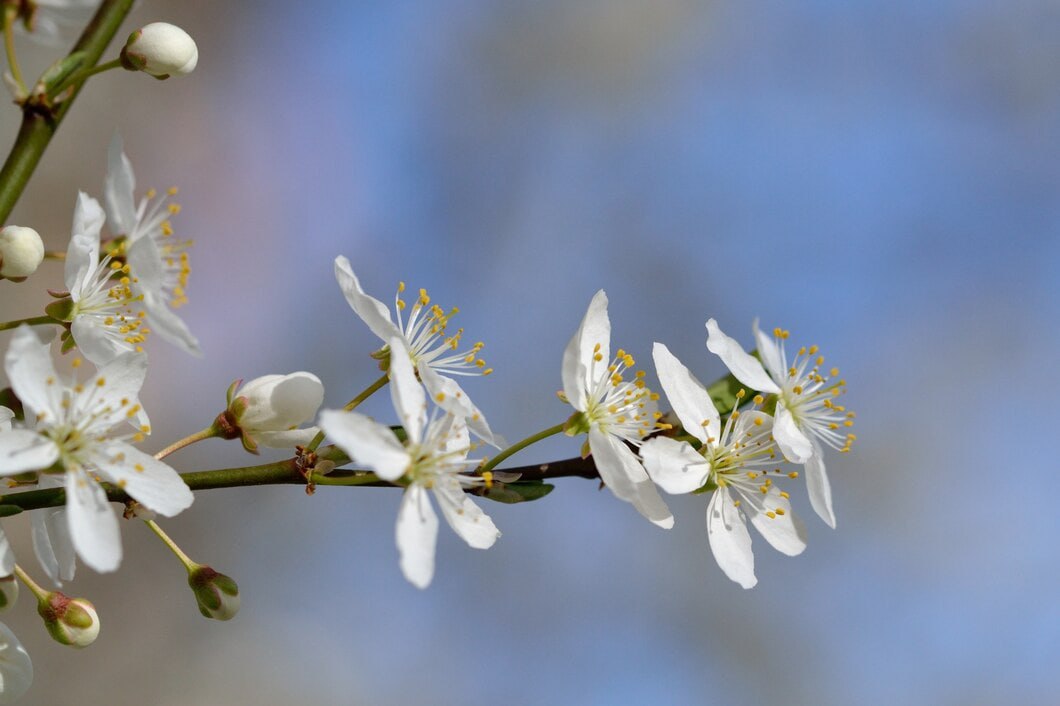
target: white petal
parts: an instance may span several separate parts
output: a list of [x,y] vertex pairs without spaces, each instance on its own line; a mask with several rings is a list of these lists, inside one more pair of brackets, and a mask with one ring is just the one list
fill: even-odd
[[248,431],[267,431],[272,432],[287,431],[315,417],[324,396],[323,386],[318,377],[308,372],[301,371],[285,375],[267,375],[252,380],[241,387],[237,394],[247,399],[248,407],[239,420],[240,427]]
[[141,422],[136,416],[139,411],[138,397],[146,375],[148,361],[145,353],[128,352],[120,355],[98,369],[97,373],[84,387],[95,390],[93,412],[98,419],[90,428],[105,431],[122,421],[135,422],[138,427]]
[[292,449],[296,446],[305,446],[314,438],[319,431],[318,427],[308,427],[306,428],[283,431],[269,432],[255,431],[252,435],[254,440],[259,444],[268,448],[287,449]]
[[711,497],[706,516],[708,535],[711,550],[719,566],[728,577],[746,589],[752,588],[757,582],[754,572],[754,561],[751,545],[751,539],[739,510],[733,504],[733,500],[726,488],[719,488]]
[[773,433],[778,445],[786,459],[795,463],[807,463],[813,452],[813,447],[810,440],[798,427],[791,413],[782,400],[778,400],[775,412],[775,417]]
[[[610,361],[610,325],[607,309],[608,300],[604,291],[600,290],[594,296],[578,329],[566,347],[563,358],[562,375],[564,392],[572,406],[579,411],[584,411],[587,404],[587,390],[594,385],[595,380],[607,374]],[[600,355],[600,361],[593,360],[596,355]],[[599,351],[594,350],[599,345]]]
[[[805,527],[792,511],[788,500],[782,496],[776,486],[771,486],[767,494],[755,493],[748,493],[743,496],[743,506],[752,523],[764,538],[776,549],[782,553],[793,557],[805,551],[807,538]],[[772,512],[774,516],[770,517],[767,512]],[[776,512],[779,507],[783,513]]]
[[122,551],[119,526],[116,516],[110,508],[103,488],[83,471],[68,469],[65,481],[67,518],[73,545],[79,557],[91,568],[102,573],[116,570],[121,563]]
[[175,470],[168,465],[124,442],[113,441],[101,445],[93,454],[92,462],[101,476],[122,488],[133,498],[148,509],[167,517],[174,516],[190,506],[194,499],[193,493]]
[[14,572],[15,562],[15,557],[5,533],[0,528],[0,577],[10,576]]
[[779,348],[773,339],[762,332],[759,327],[759,319],[755,318],[752,325],[754,337],[761,361],[773,380],[782,380],[787,374],[786,366]]
[[20,429],[14,429],[0,433],[0,476],[10,475],[27,471],[46,469],[59,459],[59,449],[51,440],[33,431]]
[[703,386],[692,374],[668,349],[664,344],[656,342],[653,348],[653,357],[660,383],[675,413],[678,417],[687,433],[691,434],[701,441],[706,443],[710,436],[719,437],[721,432],[720,417],[711,398]]
[[110,335],[108,329],[99,317],[78,315],[71,324],[71,331],[78,349],[84,357],[95,365],[99,366],[108,363],[122,353],[132,351],[132,346],[124,343],[121,337]]
[[709,463],[690,444],[665,437],[655,437],[642,444],[640,451],[645,469],[652,480],[669,494],[685,494],[701,488],[708,480],[710,469]]
[[730,371],[740,382],[753,390],[769,393],[776,393],[781,390],[774,382],[757,359],[745,352],[738,342],[722,332],[713,318],[707,321],[706,327],[708,331],[707,348],[720,357]]
[[439,374],[422,361],[417,364],[417,370],[424,385],[437,405],[447,412],[465,418],[469,427],[480,439],[497,448],[505,448],[507,444],[503,437],[493,433],[481,411],[470,399],[455,380]]
[[439,421],[439,431],[443,436],[443,441],[439,453],[451,455],[455,461],[466,457],[470,449],[470,438],[466,421],[462,416],[449,413]]
[[72,300],[79,303],[84,295],[83,290],[88,282],[92,281],[99,265],[100,238],[97,230],[95,236],[75,232],[70,240],[64,265],[64,281],[67,288],[71,293]]
[[822,520],[833,529],[836,527],[836,520],[832,504],[832,496],[823,458],[823,450],[818,442],[813,439],[813,455],[807,461],[805,465],[805,473],[808,492],[812,507]]
[[633,505],[641,515],[656,525],[664,529],[671,529],[674,525],[674,518],[668,507],[659,494],[654,484],[649,479],[635,483]]
[[14,412],[6,407],[0,405],[0,432],[7,431],[12,428],[11,420],[15,417]]
[[50,344],[42,342],[27,324],[23,324],[15,332],[10,342],[5,359],[5,369],[11,385],[19,399],[27,409],[26,420],[32,424],[35,415],[43,414],[50,419],[56,418],[59,414],[57,394],[54,399],[50,388],[57,384],[57,376],[50,352]]
[[32,513],[32,540],[35,553],[47,576],[59,587],[64,582],[73,580],[76,568],[75,553],[67,522],[65,508],[39,510]]
[[136,228],[135,178],[131,163],[123,151],[122,139],[116,131],[108,147],[108,162],[103,191],[107,214],[111,224],[109,228],[113,234],[132,236]]
[[405,491],[397,519],[396,530],[396,541],[400,556],[400,565],[405,578],[418,588],[426,588],[433,578],[438,524],[437,516],[430,503],[427,491],[417,484],[412,484]]
[[335,261],[334,269],[337,281],[347,301],[353,310],[377,336],[385,342],[396,336],[400,336],[401,332],[391,320],[391,315],[389,310],[383,303],[364,292],[346,256],[338,256]]
[[401,336],[394,336],[387,342],[391,349],[389,371],[391,397],[394,406],[411,443],[420,443],[427,418],[427,402],[423,386],[417,379],[405,341]]
[[631,503],[645,518],[657,525],[667,529],[673,526],[673,517],[632,450],[621,441],[593,426],[589,433],[589,446],[601,478],[617,497]]
[[392,481],[401,477],[410,464],[410,459],[404,447],[397,439],[389,428],[378,423],[359,413],[339,410],[323,410],[320,415],[320,426],[331,440],[346,452],[354,461],[371,469],[382,479]]
[[[183,320],[170,309],[164,294],[159,291],[149,291],[142,291],[144,308],[148,315],[148,321],[153,332],[190,354],[197,357],[202,357],[202,352],[198,340],[191,332]],[[137,243],[155,243],[151,238],[143,238]]]
[[91,265],[93,270],[98,260],[99,253],[100,231],[105,219],[104,213],[98,202],[83,192],[79,192],[75,206],[71,232],[71,247],[79,250],[74,260],[68,259],[64,265],[64,280],[69,288],[76,279],[79,272],[84,272],[86,265]]
[[470,546],[477,549],[486,549],[492,546],[501,535],[489,516],[484,513],[461,488],[456,479],[450,477],[439,482],[434,489],[439,505],[450,527]]
[[29,655],[12,631],[4,624],[0,622],[0,703],[14,703],[27,692],[33,682],[33,668]]

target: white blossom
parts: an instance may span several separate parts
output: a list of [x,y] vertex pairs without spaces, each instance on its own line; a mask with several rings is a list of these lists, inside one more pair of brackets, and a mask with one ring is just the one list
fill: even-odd
[[433,578],[438,520],[429,498],[431,492],[450,526],[471,548],[483,549],[491,547],[500,535],[492,521],[464,492],[465,488],[485,483],[486,479],[461,473],[479,462],[467,459],[470,443],[467,426],[462,418],[451,413],[440,416],[436,413],[428,420],[426,394],[417,380],[403,338],[395,336],[388,340],[391,351],[391,397],[407,437],[405,445],[398,441],[391,429],[361,414],[337,410],[324,410],[320,416],[320,425],[331,439],[356,462],[372,470],[383,480],[407,483],[396,524],[396,541],[403,573],[412,584],[420,588],[428,586]]
[[470,400],[452,376],[489,375],[492,371],[478,354],[485,345],[479,341],[468,349],[459,351],[464,329],[459,329],[451,335],[447,333],[449,322],[459,309],[454,308],[447,312],[437,305],[432,305],[426,290],[421,289],[405,319],[402,315],[407,305],[401,296],[405,289],[404,282],[400,283],[395,300],[396,324],[387,305],[364,292],[346,256],[338,256],[335,261],[335,274],[339,285],[352,309],[384,344],[397,336],[410,352],[418,376],[436,404],[452,414],[466,418],[470,431],[486,442],[499,448],[507,445],[503,438],[493,433],[481,412]]
[[237,403],[238,409],[235,420],[243,434],[254,447],[258,442],[270,448],[292,448],[297,445],[306,445],[318,432],[317,427],[299,428],[301,424],[314,418],[323,400],[324,390],[320,379],[311,373],[301,371],[285,375],[266,375],[247,382],[232,393],[233,401]]
[[845,381],[838,378],[838,368],[824,369],[824,358],[819,354],[817,346],[801,347],[789,364],[784,344],[790,335],[788,331],[776,327],[773,340],[762,333],[755,319],[753,330],[761,362],[743,350],[739,343],[721,331],[714,319],[709,319],[706,325],[708,331],[707,348],[721,358],[735,377],[744,385],[767,394],[776,395],[774,435],[785,458],[794,463],[805,464],[806,480],[811,504],[818,515],[832,528],[836,526],[830,487],[823,459],[822,443],[844,452],[848,451],[856,436],[847,430],[853,425],[854,413],[835,403],[833,399],[845,392]]
[[178,474],[169,466],[129,444],[128,440],[140,440],[150,429],[145,425],[134,433],[125,433],[141,411],[137,398],[146,373],[146,355],[126,352],[100,368],[95,376],[85,383],[61,380],[51,358],[49,345],[41,342],[27,325],[16,330],[5,359],[5,370],[15,392],[24,405],[28,419],[33,419],[33,429],[15,429],[0,433],[0,476],[30,471],[51,472],[54,466],[62,469],[66,497],[66,523],[75,552],[88,565],[99,572],[116,570],[122,557],[118,523],[97,478],[113,483],[148,508],[165,516],[174,516],[192,504],[193,495]]
[[772,417],[760,411],[733,411],[723,428],[717,409],[704,387],[662,343],[656,343],[653,352],[658,377],[673,409],[686,432],[696,438],[700,444],[698,450],[687,442],[665,437],[656,437],[645,442],[641,449],[645,467],[653,480],[668,493],[679,494],[713,491],[707,508],[706,523],[711,550],[719,565],[729,578],[748,589],[757,584],[750,536],[745,525],[748,519],[771,545],[782,553],[794,556],[806,549],[805,528],[791,510],[788,494],[777,487],[774,480],[782,474],[776,469],[777,455],[771,436],[773,430]]
[[612,360],[610,353],[610,323],[607,311],[608,299],[601,289],[594,296],[580,325],[564,352],[562,370],[564,397],[579,413],[568,423],[567,434],[587,432],[589,449],[601,478],[616,497],[631,503],[645,517],[658,526],[668,528],[673,527],[673,517],[630,446],[640,446],[642,439],[653,430],[660,415],[656,403],[658,396],[645,386],[643,371],[638,371],[630,381],[622,376],[636,364],[632,356],[620,349]]
[[28,654],[13,632],[4,624],[0,622],[0,704],[15,703],[29,688],[33,679],[33,670],[32,663]]
[[164,22],[152,22],[137,30],[130,35],[122,52],[123,65],[133,70],[141,70],[158,78],[167,78],[171,75],[182,75],[190,73],[197,66],[198,54],[197,45],[188,33],[178,26]]
[[9,225],[0,229],[0,277],[15,278],[24,278],[34,273],[44,259],[44,244],[38,232],[32,228],[13,225]]

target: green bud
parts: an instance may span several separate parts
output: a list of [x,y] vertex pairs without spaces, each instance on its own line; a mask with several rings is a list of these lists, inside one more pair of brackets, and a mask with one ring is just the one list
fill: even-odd
[[19,585],[14,575],[4,577],[0,578],[0,611],[4,611],[11,607],[16,602],[19,592]]
[[94,607],[88,600],[81,598],[71,598],[60,592],[50,592],[38,601],[38,612],[44,621],[49,634],[59,643],[80,648],[88,646],[98,637],[100,626],[99,618]]
[[233,579],[214,570],[210,566],[196,565],[189,571],[188,582],[194,593],[201,614],[207,618],[224,621],[229,620],[235,616],[240,606],[240,598],[237,584]]

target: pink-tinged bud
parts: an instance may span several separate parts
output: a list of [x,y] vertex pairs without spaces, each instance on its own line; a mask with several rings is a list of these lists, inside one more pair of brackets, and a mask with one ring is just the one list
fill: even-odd
[[43,260],[44,256],[44,247],[41,237],[34,229],[20,226],[10,225],[0,229],[0,277],[16,280],[24,279],[35,272]]
[[5,611],[16,603],[19,593],[19,585],[14,575],[4,577],[0,577],[0,612]]
[[131,33],[120,56],[124,68],[135,71],[143,71],[161,79],[167,78],[171,75],[181,75],[190,73],[197,66],[198,52],[195,41],[181,28],[166,22],[153,22]]
[[212,619],[226,621],[234,617],[238,612],[240,605],[240,599],[238,587],[235,581],[226,575],[217,572],[208,566],[196,565],[189,572],[188,582],[195,595],[198,606],[203,616]]
[[38,601],[38,612],[44,621],[49,634],[59,643],[80,648],[88,646],[99,636],[100,622],[94,606],[85,598],[71,598],[60,592],[50,592]]

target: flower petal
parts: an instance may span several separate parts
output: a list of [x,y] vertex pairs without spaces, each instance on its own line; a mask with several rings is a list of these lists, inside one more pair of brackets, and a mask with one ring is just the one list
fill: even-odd
[[706,516],[708,537],[712,553],[719,566],[728,577],[746,589],[752,588],[757,582],[754,572],[754,560],[751,545],[751,539],[739,510],[733,504],[733,499],[726,488],[720,488],[712,494]]
[[104,432],[121,422],[126,421],[135,425],[148,424],[145,417],[143,422],[138,415],[143,411],[137,400],[146,375],[148,361],[145,353],[128,352],[120,355],[98,369],[97,374],[86,384],[86,388],[95,390],[95,394],[90,397],[92,404],[91,410],[84,410],[87,416],[91,415],[96,420],[87,428]]
[[86,279],[94,271],[99,259],[100,231],[105,219],[104,213],[97,200],[80,191],[75,206],[71,232],[70,250],[64,266],[64,281],[71,292],[80,290]]
[[32,423],[34,417],[54,418],[60,416],[59,396],[52,394],[57,383],[57,376],[50,352],[50,344],[42,342],[27,324],[23,324],[15,332],[10,342],[5,359],[5,369],[11,385],[19,399],[27,409],[26,419]]
[[427,402],[423,386],[417,379],[406,343],[402,337],[396,335],[387,341],[391,349],[389,371],[392,402],[410,441],[418,444],[422,439],[423,430],[427,421]]
[[91,568],[102,573],[116,570],[120,564],[122,556],[121,538],[117,518],[109,506],[105,493],[100,485],[81,469],[68,469],[65,480],[67,520],[73,545],[79,557]]
[[434,490],[440,507],[450,527],[470,546],[477,549],[489,549],[501,535],[489,516],[482,511],[463,490],[455,478],[450,476],[436,483]]
[[346,256],[338,256],[335,260],[334,268],[336,279],[347,301],[356,314],[360,317],[373,333],[385,342],[396,336],[401,336],[401,332],[391,319],[391,314],[388,308],[383,303],[364,292]]
[[653,357],[660,382],[666,396],[687,433],[691,434],[704,443],[712,436],[719,437],[721,431],[720,416],[710,396],[704,387],[694,376],[669,350],[663,343],[655,342],[653,349]]
[[252,434],[254,440],[261,445],[269,448],[286,449],[292,449],[296,446],[306,446],[320,430],[317,426],[304,428],[282,431],[269,432],[257,431]]
[[59,459],[59,450],[55,443],[34,431],[19,429],[0,432],[0,476],[10,475],[27,471],[46,469]]
[[640,453],[645,469],[652,480],[669,494],[685,494],[701,488],[708,480],[711,465],[687,442],[681,442],[662,436],[650,439],[641,446]]
[[324,387],[316,375],[302,370],[288,375],[266,375],[252,380],[241,387],[237,394],[248,401],[247,409],[238,421],[243,430],[275,432],[287,431],[315,417],[324,396]]
[[834,529],[836,525],[836,519],[832,505],[832,496],[823,458],[823,450],[817,441],[813,439],[813,455],[806,461],[805,468],[806,482],[811,505],[820,518],[829,526]]
[[769,393],[777,393],[781,390],[770,377],[759,361],[749,354],[745,352],[738,342],[721,331],[715,320],[711,317],[705,325],[708,331],[707,348],[720,357],[730,371],[740,382],[753,390]]
[[[147,312],[151,330],[193,356],[202,357],[202,353],[198,339],[191,332],[185,322],[170,309],[165,296],[161,291],[146,290],[142,290],[144,308]],[[137,243],[155,243],[152,238],[143,238]]]
[[644,517],[656,525],[664,529],[671,529],[674,525],[674,517],[665,502],[660,496],[656,487],[650,480],[644,480],[635,484],[635,494],[632,503],[635,509]]
[[100,475],[122,488],[133,498],[148,509],[167,517],[175,516],[192,504],[194,497],[192,492],[176,471],[167,464],[124,442],[111,441],[100,445],[93,454],[92,461]]
[[31,515],[33,547],[38,560],[46,574],[58,587],[64,582],[73,580],[76,568],[75,553],[66,518],[66,510],[61,508],[39,510]]
[[793,416],[781,398],[776,405],[773,433],[778,445],[786,459],[794,463],[806,463],[813,453],[812,443],[796,424]]
[[422,589],[427,587],[433,578],[438,524],[437,516],[430,503],[427,491],[419,484],[412,484],[405,491],[397,519],[396,530],[396,542],[400,555],[400,565],[405,578],[415,586]]
[[776,486],[771,486],[766,494],[752,493],[743,494],[745,512],[758,531],[775,549],[789,556],[795,556],[805,551],[807,538],[805,526],[793,513],[788,499],[783,497]]
[[0,622],[0,690],[0,703],[13,703],[26,693],[32,684],[33,676],[33,667],[28,653],[11,630],[4,624]]
[[0,577],[10,576],[14,571],[16,561],[15,557],[5,533],[0,528]]
[[359,413],[340,410],[323,410],[320,415],[320,426],[331,440],[346,452],[354,461],[371,469],[381,478],[388,481],[396,480],[404,474],[410,463],[409,455],[390,429]]
[[108,162],[103,191],[107,214],[111,224],[109,228],[114,235],[123,235],[132,236],[137,224],[135,196],[135,178],[130,161],[123,151],[122,137],[115,131],[108,148]]
[[673,517],[659,495],[643,467],[633,452],[623,442],[593,426],[589,432],[589,446],[601,478],[617,497],[631,503],[646,518],[658,526],[669,529],[673,524]]
[[487,443],[497,448],[503,448],[507,446],[505,439],[493,432],[481,411],[470,399],[455,380],[439,374],[421,360],[417,365],[417,370],[424,385],[435,403],[444,410],[456,416],[465,418],[470,429],[478,437]]
[[786,366],[780,350],[775,341],[760,330],[757,316],[752,325],[754,337],[761,361],[773,380],[782,380],[787,374]]
[[122,353],[132,350],[132,346],[125,343],[120,336],[111,334],[116,330],[104,325],[102,319],[96,316],[86,315],[77,315],[71,324],[71,332],[78,349],[84,357],[95,365],[99,366],[108,363]]
[[[593,297],[578,329],[566,347],[563,358],[562,370],[563,388],[568,401],[579,411],[584,411],[588,401],[588,391],[599,377],[607,374],[610,361],[610,324],[607,310],[608,300],[604,291],[600,290]],[[595,360],[596,355],[600,355],[600,361]],[[601,346],[597,352],[596,345]]]

